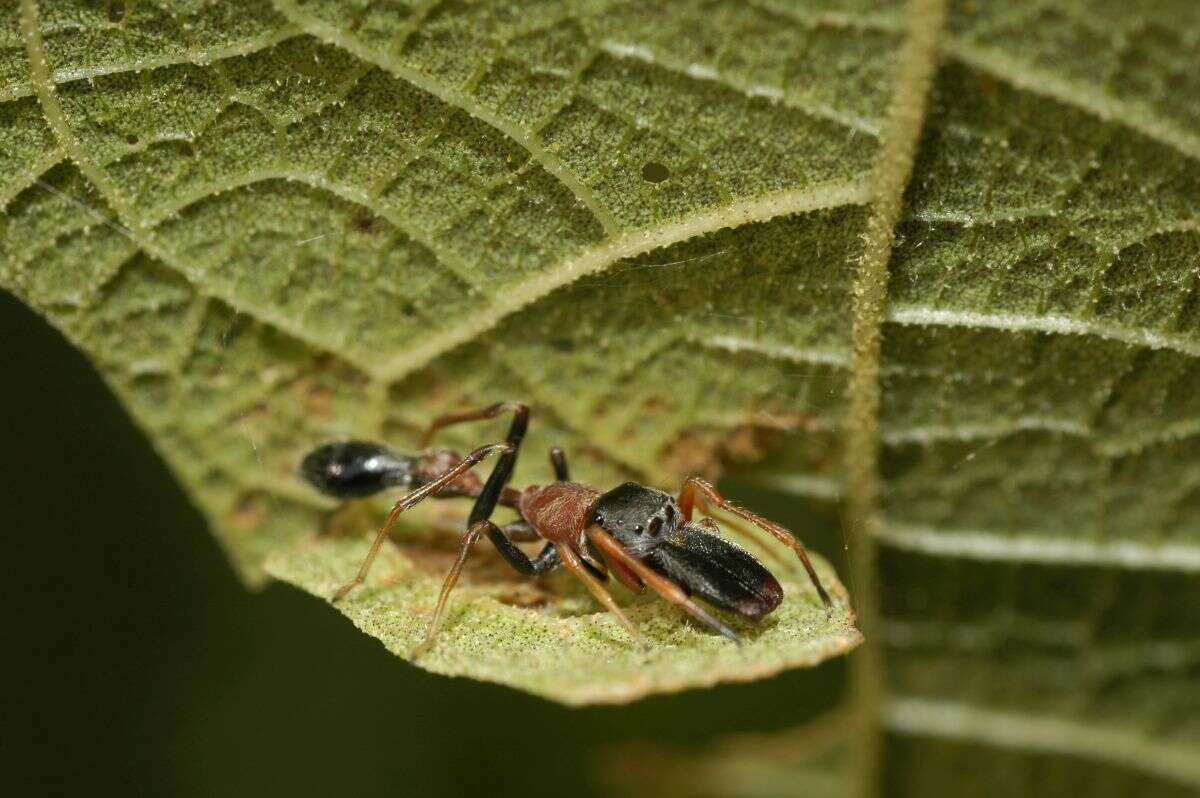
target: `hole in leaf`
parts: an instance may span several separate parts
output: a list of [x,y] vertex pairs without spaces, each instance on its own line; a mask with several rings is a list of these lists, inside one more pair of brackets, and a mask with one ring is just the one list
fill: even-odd
[[650,161],[644,164],[642,168],[642,178],[648,182],[655,183],[660,183],[668,179],[671,173],[668,167],[662,163]]

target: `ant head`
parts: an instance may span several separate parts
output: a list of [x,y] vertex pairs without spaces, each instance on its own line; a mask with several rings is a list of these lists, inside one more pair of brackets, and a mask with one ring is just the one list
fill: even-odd
[[592,508],[591,522],[599,525],[615,537],[628,549],[635,552],[648,550],[657,547],[666,538],[674,534],[682,522],[682,513],[674,497],[662,491],[649,488],[634,482],[627,482],[600,496]]

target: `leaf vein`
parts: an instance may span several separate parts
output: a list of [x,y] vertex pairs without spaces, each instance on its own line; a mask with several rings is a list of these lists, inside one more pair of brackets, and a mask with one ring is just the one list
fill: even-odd
[[416,70],[384,57],[327,24],[305,14],[290,0],[272,0],[279,12],[317,38],[346,51],[385,70],[424,91],[484,122],[519,144],[586,207],[609,237],[621,229],[615,218],[601,202],[594,192],[569,170],[564,162],[556,156],[523,126],[504,119],[462,91],[443,84]]
[[1188,785],[1200,786],[1200,759],[1193,748],[1184,744],[1174,745],[1147,741],[1144,735],[1120,730],[1108,725],[1064,719],[1050,716],[1001,711],[958,702],[914,697],[896,697],[889,702],[886,712],[887,727],[897,733],[974,741],[1000,747],[1066,754],[1119,763],[1123,766]]
[[619,59],[630,59],[657,66],[676,74],[716,83],[738,92],[749,98],[764,98],[801,112],[818,119],[834,122],[853,131],[878,138],[880,130],[877,124],[868,119],[840,111],[833,107],[804,97],[796,92],[789,92],[781,87],[748,83],[708,65],[688,65],[661,53],[657,53],[643,45],[607,39],[599,43],[599,50]]
[[958,529],[943,529],[928,525],[889,521],[879,537],[881,543],[900,549],[940,556],[975,560],[1110,566],[1133,570],[1200,571],[1200,543],[1146,543],[1129,540],[1109,540],[1059,537],[1054,535],[1018,534],[988,530]]
[[[134,216],[128,204],[101,168],[91,161],[74,135],[58,100],[50,75],[38,24],[39,11],[35,0],[22,0],[20,21],[32,78],[45,120],[61,146],[87,180],[92,184],[119,217],[117,221],[106,220],[108,224],[165,266],[185,279],[199,295],[219,299],[236,309],[307,343],[325,349],[324,343],[313,339],[302,326],[294,323],[270,308],[250,306],[234,297],[209,292],[191,281],[187,269],[176,254],[155,241],[154,237],[126,223]],[[342,356],[354,367],[364,370],[364,364],[356,363],[347,355]]]
[[950,38],[944,45],[945,53],[969,67],[986,72],[1018,89],[1046,97],[1082,110],[1104,121],[1116,122],[1172,149],[1193,160],[1200,160],[1200,134],[1189,131],[1136,104],[1118,99],[1109,94],[1060,77],[1054,73],[1016,59],[1000,50],[971,43],[961,38]]
[[857,596],[856,606],[865,641],[852,670],[852,685],[863,728],[860,762],[866,794],[878,793],[881,774],[882,750],[879,716],[885,696],[883,651],[877,638],[880,628],[876,540],[885,525],[880,505],[883,485],[879,468],[881,388],[882,330],[887,307],[888,269],[897,224],[902,216],[904,193],[910,179],[925,118],[929,91],[937,66],[938,47],[946,15],[946,0],[910,0],[906,10],[906,35],[898,59],[898,70],[889,104],[882,143],[871,174],[872,206],[863,237],[864,243],[854,282],[851,371],[847,387],[845,470],[851,579]]
[[654,228],[629,232],[594,247],[587,248],[550,269],[518,281],[496,295],[494,301],[486,308],[402,354],[383,368],[388,381],[396,381],[425,366],[439,355],[473,339],[506,317],[553,291],[581,277],[601,271],[620,260],[722,229],[766,220],[780,216],[867,202],[867,190],[861,182],[853,180],[823,184],[778,192],[741,201],[727,207],[702,211]]
[[[78,67],[57,69],[48,73],[48,81],[55,86],[77,81],[112,75],[117,75],[183,64],[202,66],[221,60],[250,55],[267,50],[297,35],[301,31],[290,26],[284,26],[270,33],[231,44],[218,47],[181,50],[170,55],[127,62],[115,62],[87,68]],[[22,98],[36,94],[35,79],[0,92],[0,103]]]
[[954,326],[988,328],[1018,332],[1028,331],[1075,335],[1088,335],[1148,348],[1172,350],[1192,356],[1200,356],[1200,342],[1188,336],[1091,320],[1082,320],[1056,314],[985,313],[944,308],[936,308],[912,304],[897,304],[887,313],[887,322],[906,325]]

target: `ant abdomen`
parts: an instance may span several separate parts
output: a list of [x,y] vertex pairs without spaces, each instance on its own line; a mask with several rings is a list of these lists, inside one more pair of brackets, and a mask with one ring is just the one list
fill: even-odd
[[299,468],[300,475],[318,490],[329,496],[342,499],[366,497],[393,487],[412,485],[419,458],[398,453],[379,444],[360,441],[345,441],[326,444],[315,449],[305,456]]

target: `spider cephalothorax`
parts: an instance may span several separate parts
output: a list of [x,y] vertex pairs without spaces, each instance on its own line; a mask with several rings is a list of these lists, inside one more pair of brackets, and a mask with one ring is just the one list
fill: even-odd
[[631,553],[645,552],[659,546],[664,539],[676,533],[683,517],[675,498],[666,492],[647,487],[634,482],[626,482],[600,496],[593,507],[591,521],[618,538]]

